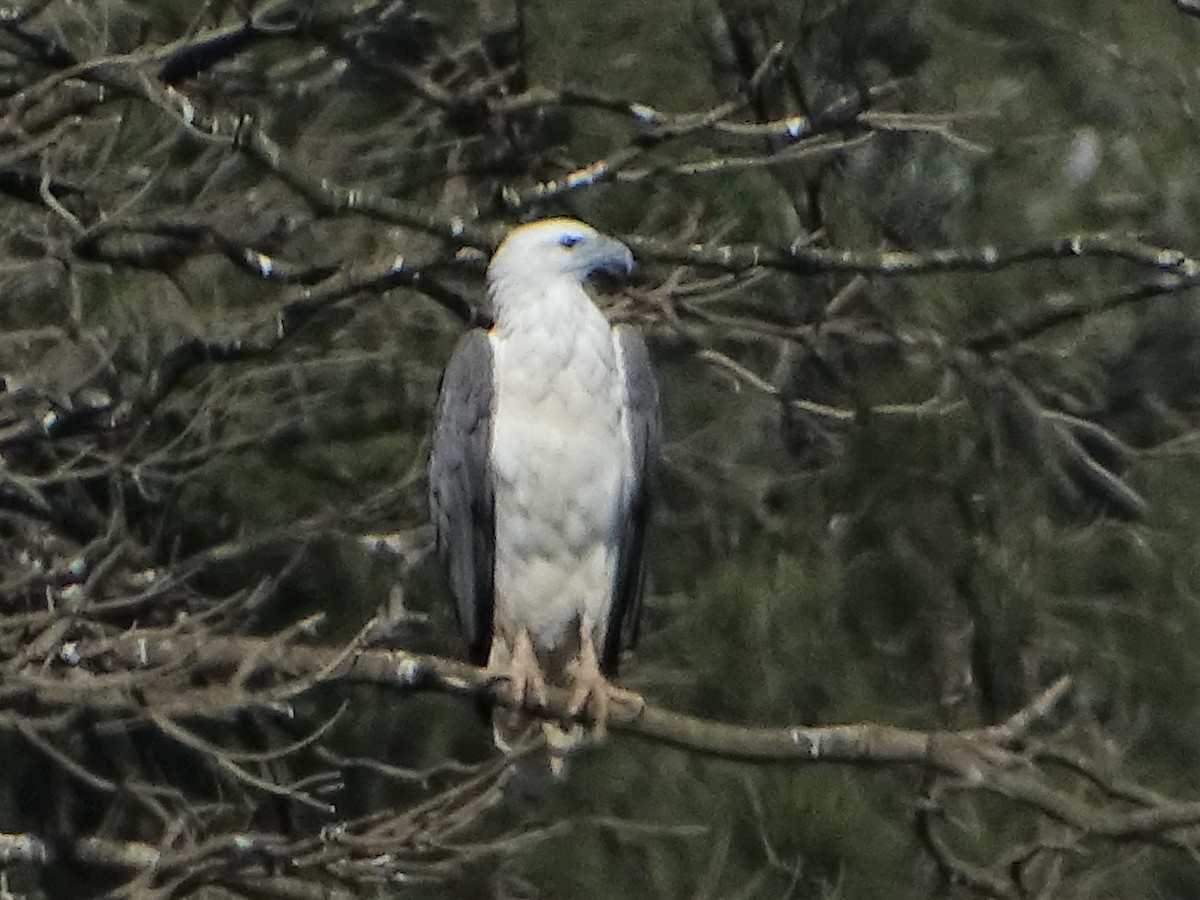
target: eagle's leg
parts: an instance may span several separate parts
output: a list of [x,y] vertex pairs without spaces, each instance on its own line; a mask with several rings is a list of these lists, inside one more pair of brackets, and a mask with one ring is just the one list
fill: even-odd
[[506,697],[513,706],[544,708],[547,704],[547,698],[545,681],[527,630],[519,626],[508,659],[503,661],[497,659],[498,641],[494,641],[488,667],[489,673],[507,682]]
[[583,715],[591,727],[593,737],[602,738],[605,734],[608,717],[611,686],[601,671],[593,637],[593,631],[585,616],[581,616],[579,626],[580,649],[578,657],[570,663],[572,690],[569,709],[571,717]]

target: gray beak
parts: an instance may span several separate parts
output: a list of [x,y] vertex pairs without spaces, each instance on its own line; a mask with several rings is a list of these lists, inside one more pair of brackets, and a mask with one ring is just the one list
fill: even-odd
[[605,237],[600,237],[597,242],[593,261],[589,268],[589,274],[599,271],[603,271],[614,275],[627,275],[632,272],[634,265],[634,259],[631,250],[621,242]]

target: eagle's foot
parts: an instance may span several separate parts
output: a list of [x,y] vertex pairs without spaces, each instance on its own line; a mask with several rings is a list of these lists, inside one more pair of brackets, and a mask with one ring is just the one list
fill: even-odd
[[593,678],[590,674],[580,673],[573,673],[571,696],[567,712],[572,719],[581,719],[590,730],[592,737],[599,739],[605,736],[609,714],[610,696],[612,688],[608,681],[597,671]]
[[614,689],[601,672],[591,629],[586,620],[581,620],[580,625],[580,650],[578,658],[572,661],[568,668],[572,690],[568,708],[569,716],[574,719],[583,719],[590,729],[593,738],[601,738],[605,735],[608,721],[610,696]]
[[543,709],[547,706],[548,699],[545,681],[531,643],[528,633],[522,630],[518,635],[509,660],[495,672],[498,694],[507,705],[516,708]]
[[634,721],[642,717],[646,707],[645,698],[639,693],[618,687],[609,682],[609,692],[610,714],[623,721]]

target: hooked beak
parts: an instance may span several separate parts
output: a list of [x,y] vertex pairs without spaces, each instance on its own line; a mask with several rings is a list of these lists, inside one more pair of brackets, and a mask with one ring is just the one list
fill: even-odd
[[589,275],[598,272],[603,272],[613,275],[628,275],[632,272],[634,265],[634,259],[631,250],[621,242],[607,237],[601,237],[598,243],[593,263],[589,268]]

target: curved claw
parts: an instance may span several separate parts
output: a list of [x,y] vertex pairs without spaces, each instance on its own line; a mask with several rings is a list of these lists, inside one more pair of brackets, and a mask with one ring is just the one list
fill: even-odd
[[609,683],[609,703],[614,707],[613,714],[624,721],[635,721],[642,716],[646,708],[645,698],[639,693],[618,687]]
[[602,738],[606,733],[609,714],[609,699],[613,689],[601,671],[591,629],[586,620],[581,620],[579,629],[580,649],[579,655],[570,667],[571,672],[572,692],[568,710],[572,718],[583,718],[590,729],[594,738]]
[[611,687],[601,675],[597,680],[577,681],[573,690],[568,711],[572,719],[582,719],[590,729],[593,738],[603,738],[606,734],[609,715],[609,702]]
[[518,635],[509,660],[505,663],[489,662],[488,675],[483,683],[491,693],[507,706],[537,710],[545,707],[548,701],[545,682],[528,634],[522,630]]

